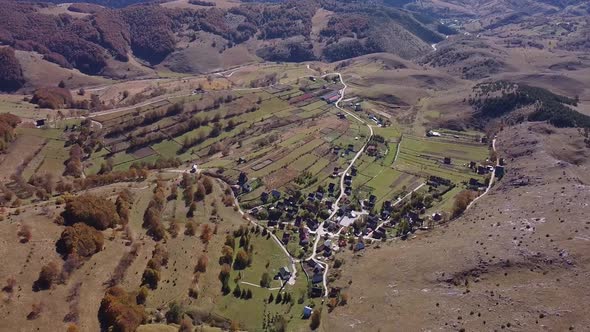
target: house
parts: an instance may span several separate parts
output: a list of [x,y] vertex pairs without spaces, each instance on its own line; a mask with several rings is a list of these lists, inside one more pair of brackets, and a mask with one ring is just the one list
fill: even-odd
[[345,189],[345,192],[344,193],[348,196],[350,196],[352,192],[352,188],[349,186],[348,185]]
[[479,182],[479,180],[474,178],[470,178],[469,183],[469,185],[475,187],[479,187],[483,185]]
[[309,201],[313,201],[315,200],[315,196],[314,193],[309,193],[308,195],[308,199]]
[[305,306],[303,310],[302,318],[305,319],[309,319],[311,316],[313,312],[313,309],[311,307],[307,306]]
[[469,168],[473,170],[474,169],[476,168],[476,162],[472,161],[470,161],[469,166]]
[[332,91],[322,96],[321,97],[322,100],[328,103],[332,103],[336,101],[340,98],[340,94],[339,91]]
[[503,177],[505,173],[505,169],[504,166],[496,166],[495,171],[495,173],[494,173],[496,177]]
[[281,195],[282,194],[278,191],[274,189],[272,191],[271,189],[271,194],[275,200],[276,200],[280,199]]
[[323,275],[321,274],[314,274],[312,277],[312,284],[316,284],[324,282],[323,281]]
[[268,201],[269,196],[268,192],[262,192],[260,198],[263,203],[267,203]]
[[381,227],[373,232],[373,238],[377,239],[381,239],[381,238],[385,237],[385,232]]
[[291,273],[288,267],[284,266],[279,269],[278,275],[279,279],[283,280],[284,281],[289,280],[291,277]]
[[352,183],[352,176],[348,175],[345,175],[344,180],[345,185],[350,186]]
[[333,193],[335,189],[335,184],[333,183],[329,183],[328,186],[328,192]]
[[321,297],[323,294],[323,288],[320,286],[313,286],[311,290],[311,297],[314,298]]
[[351,174],[352,176],[356,176],[357,174],[357,168],[354,166],[352,166],[351,169]]
[[449,157],[444,157],[443,163],[449,165],[451,164],[451,158]]
[[488,173],[489,172],[488,168],[482,165],[478,165],[477,168],[477,174],[483,175]]
[[377,147],[375,145],[371,144],[366,147],[366,153],[370,156],[375,156],[377,153]]
[[45,123],[46,119],[38,119],[40,120],[36,120],[35,123],[36,127],[39,128],[45,126]]
[[354,152],[354,145],[352,144],[348,144],[347,149],[347,151]]
[[503,158],[499,158],[499,165],[501,166],[505,166],[505,159]]
[[287,245],[289,243],[290,237],[290,233],[286,232],[284,234],[283,232],[282,240],[283,244]]
[[335,115],[337,115],[339,119],[345,119],[346,117],[344,113],[340,112],[339,112]]
[[438,185],[442,185],[449,186],[452,184],[452,181],[447,179],[436,176],[430,176],[428,180],[428,184],[429,186],[438,187]]
[[430,131],[427,132],[427,136],[430,137],[441,137],[441,134],[438,132],[430,130]]
[[383,209],[387,210],[391,210],[392,208],[392,202],[388,200],[387,200],[383,202]]
[[315,198],[321,201],[323,198],[324,194],[321,192],[316,192],[315,196],[317,197]]
[[365,244],[362,242],[358,242],[354,247],[354,251],[359,251],[365,249]]
[[432,220],[438,222],[442,220],[442,215],[439,213],[434,213],[432,216]]
[[312,230],[316,230],[317,229],[319,225],[317,221],[318,220],[312,219],[308,219],[306,222],[308,228]]
[[247,160],[245,158],[241,157],[239,157],[238,162],[238,164],[242,164],[247,163]]

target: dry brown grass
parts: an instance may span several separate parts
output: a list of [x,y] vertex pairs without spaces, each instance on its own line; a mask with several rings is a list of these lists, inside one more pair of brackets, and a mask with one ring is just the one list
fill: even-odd
[[500,156],[505,156],[509,161],[509,171],[490,193],[475,204],[464,216],[449,224],[405,241],[400,240],[368,250],[361,258],[346,254],[347,264],[335,286],[341,286],[350,296],[347,306],[336,308],[323,322],[325,330],[353,331],[360,326],[367,330],[385,330],[389,326],[395,326],[401,330],[437,329],[449,330],[470,330],[518,328],[524,330],[536,330],[543,326],[552,330],[578,329],[588,325],[588,284],[584,278],[590,269],[590,262],[584,253],[589,249],[590,232],[586,224],[590,213],[583,203],[588,201],[590,180],[587,163],[579,165],[565,164],[559,165],[553,142],[577,141],[575,130],[557,130],[548,135],[536,125],[521,125],[499,133]]

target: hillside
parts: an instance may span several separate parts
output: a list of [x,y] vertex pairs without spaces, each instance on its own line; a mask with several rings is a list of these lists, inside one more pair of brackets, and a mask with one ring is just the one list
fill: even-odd
[[[110,8],[86,5],[70,6],[68,11],[51,11],[54,5],[6,1],[0,4],[0,42],[19,50],[41,53],[44,59],[67,69],[74,68],[87,75],[103,75],[119,78],[133,76],[133,71],[125,73],[136,59],[150,67],[161,65],[172,71],[198,73],[206,72],[261,59],[275,61],[339,60],[374,52],[390,52],[410,59],[428,52],[428,45],[443,39],[434,26],[419,21],[414,13],[384,6],[364,6],[353,3],[338,3],[311,0],[279,3],[247,3],[231,8],[202,7],[197,5],[184,8],[168,8],[155,4]],[[312,18],[319,8],[330,10],[332,14],[318,36],[312,36]],[[178,65],[195,56],[200,59],[190,65]],[[224,60],[217,62],[209,61],[218,52]],[[119,7],[120,2],[112,2],[110,7]],[[312,46],[320,51],[311,52]]]
[[410,240],[384,244],[361,255],[346,257],[344,267],[336,285],[350,295],[348,306],[335,308],[326,323],[326,330],[355,331],[361,325],[365,330],[378,331],[393,326],[401,330],[443,330],[447,331],[506,330],[584,330],[588,325],[588,284],[585,279],[590,263],[585,253],[589,250],[587,221],[589,212],[584,202],[589,199],[588,155],[583,136],[573,129],[556,130],[545,125],[525,123],[502,131],[498,136],[498,147],[509,162],[510,170],[498,185],[461,218],[431,232],[417,234]]

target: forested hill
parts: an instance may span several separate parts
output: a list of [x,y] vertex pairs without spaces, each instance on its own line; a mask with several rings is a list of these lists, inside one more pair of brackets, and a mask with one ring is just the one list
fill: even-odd
[[[66,68],[74,68],[91,75],[102,74],[112,61],[126,62],[133,56],[152,65],[159,64],[172,54],[184,50],[179,44],[188,45],[197,49],[210,49],[211,54],[219,53],[238,45],[245,45],[250,52],[265,60],[276,61],[302,61],[315,60],[334,61],[376,52],[390,52],[405,58],[419,57],[432,49],[428,46],[443,39],[436,22],[409,11],[381,4],[323,0],[292,0],[276,3],[246,3],[230,8],[218,8],[214,6],[189,6],[185,8],[168,8],[155,2],[124,7],[136,0],[96,0],[84,1],[124,8],[106,8],[91,4],[74,4],[66,8],[70,11],[53,10],[53,4],[8,1],[0,0],[0,43],[16,50],[34,51],[43,55],[44,59]],[[322,23],[312,23],[312,19],[320,8],[330,13]],[[312,24],[318,24],[319,34],[312,33]]]
[[[83,3],[94,4],[106,7],[113,8],[121,8],[132,5],[142,3],[157,3],[162,2],[157,0],[152,1],[146,0],[69,0],[68,3]],[[62,0],[41,0],[37,2],[45,2],[58,4],[65,2]],[[23,2],[31,2],[24,0],[17,0]]]
[[546,121],[557,127],[582,127],[586,128],[590,127],[590,117],[574,110],[569,106],[577,106],[578,102],[578,98],[571,98],[555,94],[547,90],[542,88],[508,82],[502,81],[496,82],[482,83],[475,86],[473,90],[474,96],[470,98],[469,102],[481,117],[490,118],[500,117],[516,110],[529,107],[529,111],[526,115],[526,119],[530,121]]

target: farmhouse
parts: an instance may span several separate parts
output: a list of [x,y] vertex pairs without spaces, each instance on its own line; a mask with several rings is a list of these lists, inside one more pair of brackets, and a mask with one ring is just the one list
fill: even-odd
[[40,120],[36,120],[35,123],[36,127],[39,128],[45,126],[45,123],[46,119],[38,119]]
[[369,156],[376,156],[377,152],[377,146],[373,144],[371,144],[367,146],[365,151],[366,151]]
[[359,242],[355,245],[354,250],[355,251],[359,251],[365,249],[365,244],[363,242]]
[[427,132],[427,136],[430,137],[441,137],[441,134],[438,132],[430,130],[430,131]]
[[291,277],[291,273],[288,267],[285,266],[280,268],[278,273],[277,275],[278,279],[280,279],[284,281],[289,280]]
[[333,91],[331,92],[326,94],[321,97],[322,100],[328,103],[333,103],[337,101],[340,97],[340,92],[338,91]]
[[499,177],[503,177],[505,173],[505,169],[504,166],[497,166],[495,169],[495,176]]

